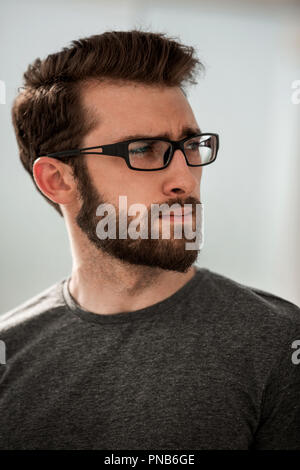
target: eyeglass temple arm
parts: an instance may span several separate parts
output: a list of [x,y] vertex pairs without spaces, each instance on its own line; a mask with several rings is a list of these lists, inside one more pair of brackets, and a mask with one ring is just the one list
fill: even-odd
[[[115,156],[123,156],[124,149],[123,145],[119,144],[111,144],[113,145],[108,145],[88,147],[79,149],[68,150],[50,153],[39,155],[39,157],[46,156],[51,157],[70,156],[82,154],[99,154]],[[84,150],[91,150],[94,149],[100,149],[103,151],[99,152],[87,152]]]

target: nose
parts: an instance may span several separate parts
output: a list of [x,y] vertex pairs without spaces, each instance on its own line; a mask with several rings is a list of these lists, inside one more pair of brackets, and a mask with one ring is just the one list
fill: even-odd
[[201,178],[202,167],[193,168],[188,166],[186,162],[185,157],[183,153],[179,148],[174,152],[172,160],[165,170],[162,170],[163,174],[163,192],[170,197],[174,196],[174,194],[179,195],[185,197],[189,195],[195,191],[195,188],[200,182],[199,174]]

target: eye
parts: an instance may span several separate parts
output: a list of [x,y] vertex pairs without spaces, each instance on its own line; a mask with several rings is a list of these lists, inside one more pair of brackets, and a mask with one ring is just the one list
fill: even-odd
[[197,142],[196,141],[188,143],[187,148],[191,150],[197,150],[202,143],[201,142]]
[[151,147],[148,145],[144,145],[146,146],[135,148],[137,149],[130,149],[130,153],[135,154],[144,153],[148,151]]

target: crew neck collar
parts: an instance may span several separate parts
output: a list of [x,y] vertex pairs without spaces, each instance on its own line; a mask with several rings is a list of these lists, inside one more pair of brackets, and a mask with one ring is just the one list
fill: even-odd
[[71,312],[85,321],[100,324],[108,324],[125,323],[137,320],[147,320],[155,315],[166,311],[184,301],[187,295],[195,286],[208,270],[194,265],[196,271],[193,277],[177,291],[173,294],[165,299],[147,307],[138,310],[126,312],[122,312],[111,314],[100,314],[89,311],[80,306],[70,293],[69,288],[69,283],[71,276],[65,279],[62,284],[62,295],[67,306]]

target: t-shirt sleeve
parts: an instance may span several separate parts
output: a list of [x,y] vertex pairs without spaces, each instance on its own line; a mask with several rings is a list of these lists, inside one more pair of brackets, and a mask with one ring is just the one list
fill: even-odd
[[300,309],[295,307],[295,312],[298,317],[296,321],[292,321],[288,334],[281,347],[281,352],[275,361],[270,374],[267,380],[263,395],[260,422],[255,434],[253,449],[270,450],[300,450]]

